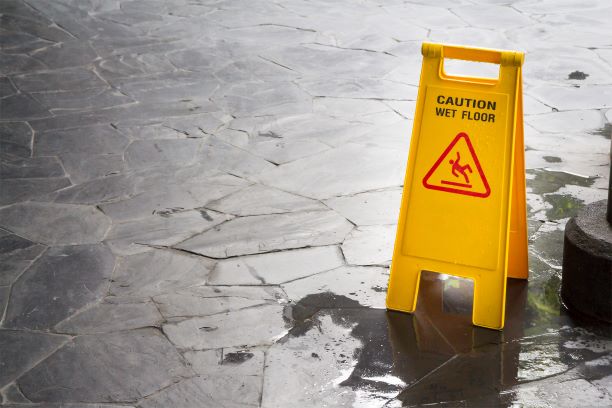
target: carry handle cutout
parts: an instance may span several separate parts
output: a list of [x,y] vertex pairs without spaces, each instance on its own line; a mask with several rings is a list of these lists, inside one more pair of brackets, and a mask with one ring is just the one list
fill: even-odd
[[[434,58],[438,60],[439,68],[438,72],[440,79],[454,81],[494,85],[502,81],[504,68],[509,67],[521,67],[524,60],[524,54],[520,52],[495,50],[483,48],[456,46],[431,43],[422,43],[422,55],[427,58]],[[499,76],[495,78],[447,75],[444,71],[444,59],[452,59],[476,62],[495,64],[500,65]]]

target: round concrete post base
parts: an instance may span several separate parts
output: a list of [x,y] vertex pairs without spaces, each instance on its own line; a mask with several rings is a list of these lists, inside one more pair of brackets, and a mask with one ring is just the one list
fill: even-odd
[[612,323],[612,228],[606,218],[607,200],[602,200],[588,205],[575,217],[568,222],[565,229],[561,296],[568,309],[575,310],[592,317]]

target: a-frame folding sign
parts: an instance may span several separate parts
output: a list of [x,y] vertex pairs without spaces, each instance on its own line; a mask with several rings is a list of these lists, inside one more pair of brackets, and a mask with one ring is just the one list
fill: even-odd
[[[528,274],[521,68],[524,57],[522,52],[494,50],[424,43],[422,47],[423,61],[414,123],[387,295],[387,309],[413,313],[416,307],[420,275],[423,270],[468,278],[474,280],[473,321],[475,325],[495,329],[503,329],[507,277],[526,279]],[[444,70],[444,58],[499,64],[499,78],[468,77],[447,75]]]

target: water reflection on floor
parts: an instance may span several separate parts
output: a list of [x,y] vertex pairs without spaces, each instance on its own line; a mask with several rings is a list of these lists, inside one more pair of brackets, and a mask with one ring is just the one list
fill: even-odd
[[[325,294],[309,296],[293,307],[294,317],[310,322],[309,326],[300,326],[299,335],[318,326],[313,323],[328,315],[336,325],[346,329],[363,345],[354,352],[352,371],[340,384],[357,392],[356,406],[454,406],[555,406],[545,387],[556,386],[559,381],[546,385],[546,379],[564,375],[563,381],[584,381],[589,389],[587,405],[603,402],[598,388],[592,384],[609,373],[610,355],[609,328],[577,319],[567,314],[557,300],[559,279],[529,282],[515,279],[508,279],[505,330],[498,331],[472,326],[471,319],[473,286],[471,281],[425,272],[422,277],[416,314],[410,314],[358,307],[358,303],[344,297]],[[528,290],[529,285],[542,286],[536,290]]]

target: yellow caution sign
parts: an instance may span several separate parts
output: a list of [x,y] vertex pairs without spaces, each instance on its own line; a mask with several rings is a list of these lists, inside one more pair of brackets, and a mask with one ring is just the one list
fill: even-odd
[[[421,271],[425,270],[472,279],[474,283],[473,320],[474,325],[495,329],[503,328],[507,277],[526,279],[528,274],[526,212],[521,69],[524,53],[424,43],[422,47],[423,62],[414,123],[387,295],[387,309],[409,312],[415,311]],[[499,64],[499,78],[468,77],[447,75],[444,70],[444,58]]]

